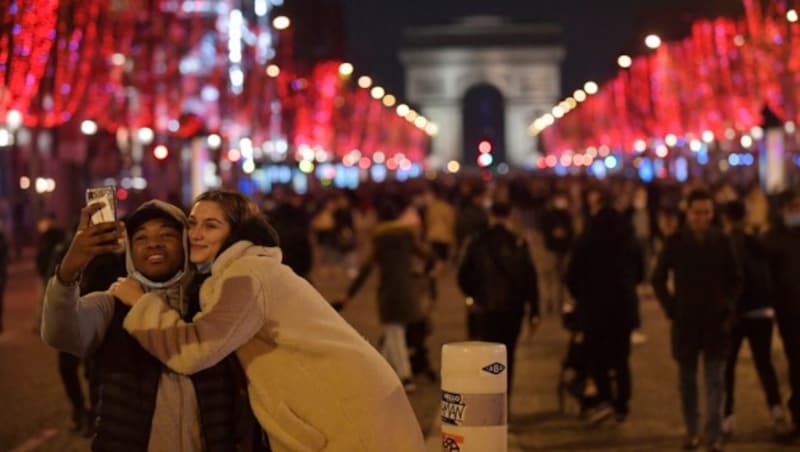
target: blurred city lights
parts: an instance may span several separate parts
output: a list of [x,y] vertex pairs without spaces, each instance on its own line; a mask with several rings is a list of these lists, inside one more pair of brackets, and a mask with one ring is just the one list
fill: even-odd
[[370,87],[372,84],[372,79],[368,76],[364,75],[364,76],[359,77],[357,82],[358,86],[365,89]]
[[793,121],[788,121],[784,124],[784,128],[786,132],[786,133],[793,134],[796,130],[796,123]]
[[584,85],[583,89],[587,94],[592,95],[596,94],[599,90],[599,88],[596,82],[592,81],[587,81]]
[[745,148],[750,148],[753,144],[753,138],[748,135],[743,135],[740,139],[740,144]]
[[167,158],[169,154],[168,148],[166,146],[162,145],[157,145],[153,150],[153,154],[155,158],[159,160],[163,160]]
[[438,132],[438,126],[434,123],[430,122],[426,125],[425,130],[425,132],[430,136],[435,136]]
[[12,144],[13,144],[13,136],[8,129],[4,128],[5,127],[0,127],[0,146],[8,146]]
[[26,190],[30,187],[31,183],[30,178],[26,176],[22,176],[19,181],[19,185],[21,190]]
[[493,160],[493,156],[489,153],[485,153],[478,156],[477,161],[478,165],[482,167],[486,167],[492,164]]
[[758,140],[762,139],[764,136],[764,131],[761,127],[757,126],[756,126],[752,128],[750,133],[753,139]]
[[660,47],[662,42],[660,37],[658,35],[654,34],[649,34],[651,35],[646,36],[645,41],[644,40],[646,46],[651,49],[656,49]]
[[669,149],[664,144],[660,145],[656,148],[656,155],[661,158],[666,158],[669,153]]
[[713,132],[709,130],[707,130],[703,132],[701,136],[703,141],[707,143],[710,143],[714,141],[715,137]]
[[798,22],[798,13],[795,9],[791,9],[787,11],[786,16],[787,20],[792,23],[794,23]]
[[231,162],[235,163],[239,161],[241,158],[241,153],[239,149],[233,148],[227,151],[227,159]]
[[404,104],[401,104],[397,106],[396,111],[399,116],[404,117],[409,113],[410,109],[408,105]]
[[419,128],[422,129],[427,125],[427,120],[426,118],[422,116],[418,116],[414,121],[414,125]]
[[492,151],[492,147],[491,143],[487,140],[481,140],[478,146],[478,149],[480,153],[487,153]]
[[690,149],[694,152],[699,152],[702,148],[703,145],[701,141],[694,139],[690,141]]
[[152,129],[148,127],[142,127],[137,132],[137,137],[140,142],[144,144],[149,144],[153,141],[154,137],[154,133]]
[[274,18],[272,22],[273,26],[276,30],[284,30],[288,28],[291,24],[291,22],[289,18],[281,15]]
[[243,163],[242,168],[243,172],[247,174],[251,174],[255,171],[256,167],[255,162],[252,160],[247,160]]
[[12,109],[7,112],[6,119],[6,123],[9,129],[13,131],[19,128],[22,124],[22,114],[18,110]]
[[386,94],[381,102],[387,107],[391,107],[395,105],[396,101],[396,100],[395,96],[391,94]]
[[626,55],[620,55],[617,60],[619,67],[626,69],[632,66],[632,59],[630,56]]
[[315,167],[314,163],[310,161],[306,160],[302,160],[299,164],[299,169],[304,173],[309,174],[313,172]]
[[345,62],[339,65],[339,74],[345,77],[348,77],[353,74],[354,70],[354,68],[352,64],[347,62]]
[[384,95],[385,94],[385,90],[380,86],[376,86],[371,89],[370,93],[372,98],[378,100],[376,99],[381,99]]
[[266,70],[266,74],[270,77],[274,78],[279,76],[280,74],[280,67],[275,64],[271,64],[267,66]]
[[461,168],[461,164],[454,160],[450,160],[447,164],[447,171],[451,172],[452,173],[457,173]]
[[673,134],[668,134],[665,138],[665,143],[667,146],[674,147],[677,143],[677,136]]
[[80,127],[82,133],[86,135],[93,135],[97,133],[98,127],[94,121],[90,120],[83,120]]
[[559,118],[563,117],[565,113],[563,108],[559,106],[557,106],[552,109],[552,114],[555,118]]
[[385,162],[385,155],[384,153],[380,151],[376,151],[373,155],[372,160],[377,164],[381,164]]
[[603,161],[604,165],[609,169],[614,169],[618,166],[618,161],[616,157],[614,156],[608,155]]
[[644,140],[640,139],[635,141],[634,145],[634,149],[638,152],[640,153],[644,152],[647,148],[647,144]]
[[221,137],[217,134],[210,134],[207,138],[207,143],[210,149],[218,149],[221,145],[222,141]]
[[587,97],[586,92],[581,89],[579,89],[574,91],[573,96],[577,102],[581,102],[585,101]]

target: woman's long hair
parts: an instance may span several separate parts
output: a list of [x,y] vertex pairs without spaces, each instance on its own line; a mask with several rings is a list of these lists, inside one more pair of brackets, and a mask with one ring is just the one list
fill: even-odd
[[212,190],[203,193],[196,197],[193,204],[203,201],[215,202],[222,209],[231,228],[231,232],[221,248],[218,255],[238,241],[247,240],[258,246],[279,246],[278,234],[267,221],[253,201],[240,193],[232,191],[220,190]]

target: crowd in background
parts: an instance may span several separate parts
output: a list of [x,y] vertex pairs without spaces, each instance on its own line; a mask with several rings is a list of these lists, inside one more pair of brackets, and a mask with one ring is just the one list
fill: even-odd
[[[622,423],[628,415],[633,375],[628,364],[631,342],[646,340],[640,333],[639,299],[654,294],[672,323],[673,355],[678,364],[682,406],[687,426],[687,448],[698,445],[696,377],[698,355],[704,356],[706,383],[720,390],[710,394],[706,436],[712,443],[735,428],[733,371],[743,339],[749,340],[776,430],[797,435],[800,412],[800,334],[793,326],[800,322],[800,194],[792,191],[767,197],[756,183],[746,186],[661,180],[645,185],[629,179],[598,180],[579,177],[558,178],[523,174],[494,180],[446,175],[431,179],[363,185],[355,191],[327,190],[301,196],[287,187],[275,187],[271,193],[253,197],[279,235],[284,262],[300,276],[340,277],[349,282],[340,299],[331,300],[339,310],[358,292],[373,269],[379,270],[376,299],[383,333],[379,349],[401,379],[407,391],[413,391],[417,376],[437,380],[424,342],[434,326],[429,314],[438,295],[437,281],[443,272],[454,271],[465,299],[466,337],[505,343],[509,351],[509,374],[512,378],[514,348],[522,330],[534,331],[541,318],[560,319],[572,333],[569,364],[580,378],[571,390],[579,399],[590,423],[614,417]],[[72,235],[48,216],[39,223],[36,268],[43,282],[51,276]],[[84,405],[77,377],[78,362],[65,354],[58,364],[74,410],[75,429],[82,429],[92,404]],[[789,367],[791,396],[786,415],[770,355],[773,323],[778,325]],[[3,286],[9,251],[0,235],[0,294]],[[712,285],[720,299],[712,303],[707,299]]]

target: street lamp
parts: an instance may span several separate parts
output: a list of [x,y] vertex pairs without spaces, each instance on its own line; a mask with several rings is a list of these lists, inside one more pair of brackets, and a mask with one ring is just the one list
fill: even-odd
[[649,34],[645,39],[645,45],[649,48],[654,50],[660,47],[662,42],[660,37],[659,36],[654,34]]

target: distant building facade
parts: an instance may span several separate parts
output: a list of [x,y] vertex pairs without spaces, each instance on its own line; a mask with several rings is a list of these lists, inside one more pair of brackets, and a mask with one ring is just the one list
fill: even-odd
[[540,115],[550,111],[560,99],[560,65],[565,55],[560,27],[547,24],[518,24],[496,16],[472,16],[452,25],[418,27],[406,29],[400,58],[406,69],[406,96],[422,114],[438,125],[438,132],[433,141],[428,163],[435,168],[443,167],[450,159],[474,165],[472,148],[475,143],[469,130],[464,130],[464,124],[470,124],[464,114],[466,95],[475,87],[489,85],[501,93],[503,107],[502,130],[491,130],[500,135],[493,138],[504,146],[502,157],[510,165],[523,166],[535,164],[539,155],[537,141],[528,132],[529,125]]

